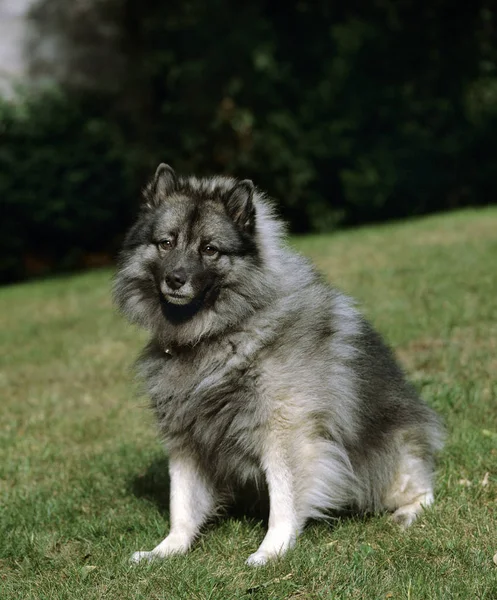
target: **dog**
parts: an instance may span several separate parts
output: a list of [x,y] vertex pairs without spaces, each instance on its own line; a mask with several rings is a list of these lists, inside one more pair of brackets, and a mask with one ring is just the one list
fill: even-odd
[[201,529],[238,486],[250,482],[267,484],[270,505],[268,530],[259,548],[247,558],[248,565],[262,565],[293,547],[307,520],[330,516],[330,512],[347,508],[365,512],[387,511],[405,528],[433,501],[434,460],[443,443],[443,429],[436,414],[420,399],[380,336],[361,315],[350,298],[325,283],[309,262],[285,245],[284,228],[267,197],[250,182],[223,176],[204,178],[178,176],[171,167],[162,163],[145,189],[139,215],[124,240],[114,284],[115,303],[129,320],[147,329],[151,337],[138,362],[138,371],[150,398],[169,457],[170,482],[170,534],[152,550],[134,553],[132,562],[153,560],[188,551]]

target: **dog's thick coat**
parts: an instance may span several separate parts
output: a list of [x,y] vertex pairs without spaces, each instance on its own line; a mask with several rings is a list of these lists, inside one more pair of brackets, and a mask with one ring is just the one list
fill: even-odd
[[407,382],[388,347],[354,307],[350,299],[323,282],[306,260],[284,246],[281,226],[263,195],[247,180],[239,182],[227,177],[179,178],[170,167],[162,164],[144,193],[145,199],[138,219],[126,237],[115,282],[114,299],[130,320],[150,330],[151,338],[139,362],[139,370],[148,390],[169,455],[171,484],[170,533],[152,552],[136,552],[133,560],[152,559],[188,550],[203,525],[239,483],[262,480],[267,484],[270,501],[269,529],[260,547],[247,562],[260,565],[291,548],[308,519],[327,515],[330,510],[352,507],[362,511],[389,511],[405,527],[433,500],[434,455],[443,442],[439,420]]

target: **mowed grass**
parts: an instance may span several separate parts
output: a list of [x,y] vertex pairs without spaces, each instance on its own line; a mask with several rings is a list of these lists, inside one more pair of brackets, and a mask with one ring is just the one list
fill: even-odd
[[330,281],[357,298],[365,313],[393,345],[410,376],[428,402],[444,416],[448,432],[447,445],[439,459],[435,506],[404,533],[383,516],[341,518],[330,523],[311,523],[293,551],[279,561],[257,570],[243,564],[264,537],[264,524],[255,517],[231,516],[210,525],[189,554],[150,565],[131,566],[127,560],[134,550],[153,548],[168,530],[166,461],[144,398],[140,397],[132,378],[132,363],[145,338],[114,312],[110,297],[111,271],[101,271],[8,287],[0,291],[0,313],[2,346],[0,456],[0,599],[189,599],[384,599],[497,599],[497,566],[492,559],[497,549],[497,209],[465,211],[394,224],[293,240],[296,247],[314,260]]

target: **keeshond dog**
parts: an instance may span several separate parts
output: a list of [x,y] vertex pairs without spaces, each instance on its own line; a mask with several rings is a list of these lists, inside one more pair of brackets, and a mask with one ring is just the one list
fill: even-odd
[[368,512],[387,511],[403,526],[408,526],[433,500],[434,458],[443,443],[440,421],[406,380],[390,349],[345,295],[326,284],[307,261],[285,246],[282,226],[265,196],[248,180],[238,181],[229,177],[196,178],[178,176],[169,166],[162,164],[145,190],[139,217],[125,238],[113,291],[117,305],[130,320],[148,329],[151,337],[138,363],[169,457],[170,483],[170,534],[150,552],[135,552],[132,561],[150,560],[188,551],[201,529],[239,485],[252,481],[266,484],[269,495],[269,527],[261,545],[246,561],[259,566],[291,549],[309,519],[329,516],[331,511],[347,508]]

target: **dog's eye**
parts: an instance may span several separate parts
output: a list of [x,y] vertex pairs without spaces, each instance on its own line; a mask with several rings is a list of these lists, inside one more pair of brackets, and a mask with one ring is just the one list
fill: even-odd
[[202,251],[204,255],[209,256],[213,256],[217,254],[219,252],[217,248],[211,245],[205,245]]
[[160,249],[167,250],[172,248],[173,246],[173,242],[169,239],[163,239],[158,242],[157,245]]

